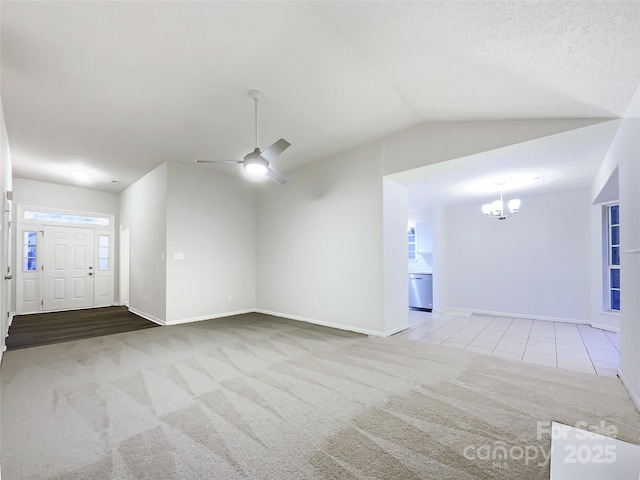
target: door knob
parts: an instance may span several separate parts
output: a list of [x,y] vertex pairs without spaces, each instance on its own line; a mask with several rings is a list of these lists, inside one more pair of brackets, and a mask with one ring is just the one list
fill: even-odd
[[11,274],[7,275],[5,275],[4,279],[7,280],[11,280],[13,278]]
[[89,276],[92,276],[93,274],[93,272],[89,272]]

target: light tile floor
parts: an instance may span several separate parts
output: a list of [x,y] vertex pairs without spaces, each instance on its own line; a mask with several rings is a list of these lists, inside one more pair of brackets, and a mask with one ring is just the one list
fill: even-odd
[[410,328],[396,335],[404,338],[449,347],[541,365],[606,376],[616,376],[619,362],[619,334],[598,329],[585,325],[518,318],[477,314],[467,315],[442,315],[426,312],[411,310],[409,314]]

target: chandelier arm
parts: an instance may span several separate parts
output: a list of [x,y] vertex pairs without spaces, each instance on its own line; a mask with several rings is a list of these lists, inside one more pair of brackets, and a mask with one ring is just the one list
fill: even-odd
[[[500,194],[500,199],[488,204],[483,205],[482,211],[486,216],[503,220],[514,215],[519,211],[520,203],[520,199],[513,199],[508,202],[508,205],[505,205],[503,192],[501,189]],[[508,207],[508,213],[506,212]]]

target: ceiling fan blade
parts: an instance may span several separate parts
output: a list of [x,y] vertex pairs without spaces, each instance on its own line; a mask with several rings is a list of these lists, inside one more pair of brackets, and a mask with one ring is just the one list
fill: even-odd
[[276,171],[271,168],[268,168],[266,173],[264,174],[268,177],[280,184],[284,184],[287,183],[287,179],[282,175]]
[[270,161],[276,158],[291,145],[289,142],[281,138],[273,144],[263,151],[262,150],[261,155],[265,160]]
[[196,159],[195,161],[196,163],[209,164],[217,163],[230,164],[241,164],[244,162],[237,160],[206,160]]

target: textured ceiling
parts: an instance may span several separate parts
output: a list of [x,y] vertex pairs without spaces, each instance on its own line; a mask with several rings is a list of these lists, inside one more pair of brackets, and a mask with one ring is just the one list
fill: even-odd
[[[621,116],[640,81],[640,3],[636,1],[518,2],[14,2],[4,0],[0,3],[2,98],[16,176],[73,185],[72,170],[86,170],[91,176],[90,187],[118,192],[166,159],[192,163],[195,158],[238,159],[253,149],[253,105],[246,92],[254,87],[266,94],[260,105],[260,144],[264,148],[282,136],[293,144],[273,165],[281,172],[429,120],[560,118],[615,118]],[[217,170],[239,175],[239,166],[215,166]]]

